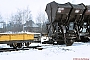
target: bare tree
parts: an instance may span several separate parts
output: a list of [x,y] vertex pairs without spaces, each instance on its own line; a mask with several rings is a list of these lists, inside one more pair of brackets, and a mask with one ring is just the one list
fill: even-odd
[[32,20],[31,12],[28,7],[26,9],[22,10],[19,9],[16,14],[12,15],[11,16],[11,21],[9,22],[13,23],[12,28],[11,29],[15,32],[21,31],[24,30],[24,25],[26,22],[27,21]]
[[44,12],[40,11],[39,11],[36,18],[36,23],[42,23],[42,24],[46,22],[47,20],[47,19]]
[[6,24],[3,19],[1,13],[0,15],[0,32],[6,32]]
[[2,21],[2,17],[0,13],[0,21]]
[[46,24],[45,24],[47,21],[47,16],[46,18],[45,13],[40,11],[37,16],[36,18],[36,22],[39,26],[41,29],[41,31],[42,33],[46,31]]

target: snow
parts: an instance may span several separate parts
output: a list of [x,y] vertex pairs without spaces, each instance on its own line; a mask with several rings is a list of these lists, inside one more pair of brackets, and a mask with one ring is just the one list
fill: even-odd
[[10,46],[6,44],[0,44],[0,48],[10,48]]
[[48,41],[49,39],[49,37],[43,36],[41,38],[41,42]]
[[[75,58],[86,58],[90,60],[90,42],[86,43],[79,42],[75,42],[72,46],[58,45],[47,44],[33,43],[29,46],[32,46],[39,45],[43,47],[44,49],[41,50],[35,49],[30,48],[29,50],[22,50],[18,51],[4,52],[0,52],[0,60],[73,60]],[[1,44],[0,47],[2,46]]]

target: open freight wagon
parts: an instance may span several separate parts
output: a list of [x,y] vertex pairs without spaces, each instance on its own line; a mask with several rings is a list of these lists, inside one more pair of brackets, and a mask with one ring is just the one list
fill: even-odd
[[[64,43],[68,46],[72,45],[74,41],[80,41],[84,38],[88,40],[90,37],[90,6],[85,6],[83,3],[79,4],[75,5],[77,4],[72,4],[68,2],[68,3],[63,4],[59,4],[54,1],[49,3],[48,3],[45,10],[47,14],[49,22],[47,25],[47,31],[48,37],[50,37],[49,41],[44,42],[47,43],[53,43],[53,45],[55,41],[57,45],[58,44]],[[82,31],[85,30],[87,31]]]
[[27,32],[29,33],[25,32],[27,33],[23,32],[25,33],[0,33],[0,44],[7,44],[14,48],[20,48],[24,45],[28,47],[32,42],[36,43],[34,42],[40,42],[40,39],[41,33],[35,33]]

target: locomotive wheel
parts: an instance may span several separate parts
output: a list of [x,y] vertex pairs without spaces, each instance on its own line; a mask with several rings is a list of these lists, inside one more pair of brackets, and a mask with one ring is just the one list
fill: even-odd
[[65,44],[67,45],[65,46],[71,46],[74,42],[74,40],[67,39]]

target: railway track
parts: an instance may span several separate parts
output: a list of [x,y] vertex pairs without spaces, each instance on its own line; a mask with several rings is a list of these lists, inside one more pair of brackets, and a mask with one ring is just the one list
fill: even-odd
[[44,45],[36,46],[32,46],[19,48],[9,48],[11,47],[7,48],[0,48],[0,52],[9,52],[14,51],[27,50],[32,49],[36,49],[40,50],[48,48],[52,48],[52,46],[56,47],[54,46],[61,47],[66,45],[61,45],[57,46],[59,45],[55,45],[49,44],[51,45],[47,44],[49,45],[45,44],[42,44]]
[[[62,50],[71,50],[69,49],[64,48],[66,49],[63,48],[67,46],[65,44],[63,45],[59,45],[47,44],[41,44],[43,45],[31,46],[19,48],[9,48],[11,47],[7,48],[0,48],[0,52],[5,52],[18,51],[23,50],[36,49],[40,50],[44,49],[56,47],[60,48]],[[72,45],[74,46],[78,45],[76,46],[80,45],[83,45],[85,43],[79,42],[81,43],[77,42]],[[90,44],[90,40],[87,44],[87,46],[89,42]]]
[[16,48],[0,48],[0,52],[9,52],[14,51],[25,50],[29,50],[31,48],[40,50],[42,48],[37,48],[42,46],[30,46],[28,47]]

